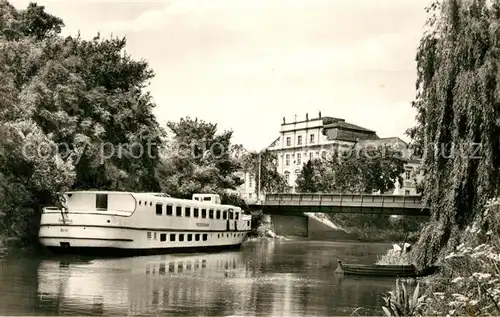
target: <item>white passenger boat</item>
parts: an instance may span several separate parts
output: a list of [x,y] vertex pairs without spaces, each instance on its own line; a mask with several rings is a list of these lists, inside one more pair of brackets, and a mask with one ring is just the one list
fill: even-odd
[[251,216],[246,214],[239,207],[220,204],[220,195],[210,194],[194,194],[192,200],[177,199],[162,193],[144,193],[101,191],[74,191],[61,194],[61,207],[48,207],[43,209],[40,226],[39,240],[42,245],[57,251],[127,251],[152,253],[167,251],[190,251],[217,248],[238,247],[243,242],[251,227]]

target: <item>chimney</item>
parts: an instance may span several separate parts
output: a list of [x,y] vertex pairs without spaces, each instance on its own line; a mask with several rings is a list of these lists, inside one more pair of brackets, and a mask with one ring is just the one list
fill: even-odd
[[321,111],[319,111],[319,117],[321,120]]

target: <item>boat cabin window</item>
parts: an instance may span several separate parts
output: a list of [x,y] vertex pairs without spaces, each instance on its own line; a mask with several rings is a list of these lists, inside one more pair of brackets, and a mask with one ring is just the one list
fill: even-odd
[[200,234],[195,234],[195,241],[199,241],[200,239]]
[[202,209],[202,218],[206,218],[207,216],[206,209]]
[[167,237],[167,235],[163,233],[161,234],[160,235],[160,241],[166,241]]
[[184,241],[184,234],[179,234],[179,241]]
[[196,218],[200,217],[199,216],[199,209],[198,208],[194,208],[193,211],[195,219]]
[[239,218],[239,212],[235,212],[235,220],[238,220]]
[[207,236],[207,234],[203,234],[203,241],[207,241],[208,234]]
[[106,194],[96,194],[96,209],[99,210],[107,210],[108,206],[108,195]]
[[192,234],[187,234],[187,241],[192,241]]
[[211,209],[209,211],[209,218],[212,219],[214,218],[214,211],[215,210]]
[[231,209],[229,212],[229,218],[231,221],[234,217],[234,213]]
[[211,201],[211,197],[204,197],[203,200],[206,201]]
[[250,226],[250,221],[247,221],[247,226]]
[[189,207],[185,207],[185,217],[190,217],[191,215],[190,210],[191,212],[191,208]]
[[176,241],[176,239],[175,234],[170,234],[170,241]]
[[173,206],[171,205],[167,205],[166,208],[166,215],[167,215],[171,216],[173,213]]
[[182,216],[182,208],[181,206],[177,206],[176,209],[176,216]]
[[163,208],[163,204],[158,203],[157,205],[156,203],[156,215],[162,215]]
[[220,219],[221,217],[221,211],[220,210],[216,210],[216,219]]
[[226,220],[227,218],[227,212],[225,209],[223,212],[223,219]]

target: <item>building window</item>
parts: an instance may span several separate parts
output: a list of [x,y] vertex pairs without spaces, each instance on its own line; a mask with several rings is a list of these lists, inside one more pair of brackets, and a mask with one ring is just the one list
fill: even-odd
[[156,204],[156,215],[162,215],[163,207],[163,205],[161,204]]
[[253,185],[253,176],[250,176],[249,179],[249,187],[252,187]]
[[171,205],[167,205],[166,208],[166,215],[167,215],[171,216],[173,213],[173,206]]
[[288,183],[289,181],[289,172],[285,172],[285,178]]
[[182,208],[181,206],[177,206],[176,209],[176,216],[182,216]]
[[297,164],[301,164],[301,153],[297,153]]
[[310,161],[313,160],[313,152],[309,152],[309,159]]
[[410,190],[405,190],[405,195],[410,195]]
[[410,180],[411,178],[411,170],[407,169],[406,171],[405,169],[405,178],[406,180]]
[[286,146],[291,146],[291,139],[292,138],[288,137],[286,139]]
[[298,136],[297,139],[297,145],[301,145],[302,143],[302,136]]
[[288,166],[290,165],[290,155],[288,154],[286,154],[285,159],[285,165]]
[[308,143],[315,143],[315,136],[316,135],[312,134],[310,136],[310,142]]

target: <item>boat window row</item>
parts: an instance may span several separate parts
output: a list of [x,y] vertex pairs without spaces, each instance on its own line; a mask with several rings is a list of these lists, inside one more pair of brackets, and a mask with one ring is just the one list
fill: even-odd
[[[190,271],[208,267],[207,266],[207,262],[204,258],[203,260],[180,261],[180,262],[175,261],[163,263],[151,264],[146,264],[146,275],[153,275],[157,274],[162,275],[168,271],[170,273],[180,273],[184,271]],[[234,259],[229,259],[227,260],[217,260],[216,264],[216,268],[229,269],[236,269],[241,263],[241,261]]]
[[[159,238],[161,242],[166,242],[168,241],[173,242],[177,241],[181,242],[188,241],[208,241],[208,234],[177,234],[173,233],[169,234],[165,233],[160,233]],[[243,237],[245,233],[218,233],[216,238],[228,238]],[[147,232],[147,240],[157,240],[157,232]]]
[[235,220],[239,220],[239,212],[235,212],[231,210],[210,209],[204,208],[194,208],[187,206],[177,206],[170,204],[165,205],[161,203],[156,203],[156,215],[160,216],[163,215],[172,216],[174,215],[180,217],[190,217],[207,219],[212,219]]
[[[189,271],[207,267],[207,261],[204,259],[200,261],[199,260],[193,261],[187,261],[186,263],[182,262],[177,263],[173,262],[165,263],[160,263],[158,269],[158,274],[161,275],[165,274],[168,268],[168,273],[180,273],[183,271]],[[149,265],[149,263],[146,267],[146,275],[152,274],[153,276],[156,272],[156,265]]]

